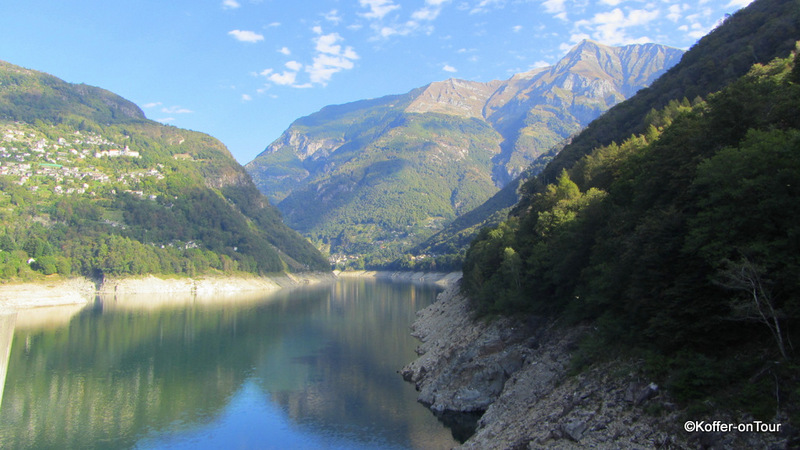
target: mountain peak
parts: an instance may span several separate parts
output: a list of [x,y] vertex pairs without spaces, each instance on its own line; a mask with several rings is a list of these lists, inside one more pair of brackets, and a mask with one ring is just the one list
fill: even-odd
[[490,97],[503,82],[495,81],[484,83],[451,78],[446,80],[429,84],[405,110],[410,113],[424,113],[428,112],[448,114],[465,117],[483,118],[483,108]]

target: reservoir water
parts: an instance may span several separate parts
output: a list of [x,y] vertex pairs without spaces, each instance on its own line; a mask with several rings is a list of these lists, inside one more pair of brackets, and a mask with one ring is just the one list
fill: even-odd
[[408,334],[416,311],[433,302],[440,287],[357,279],[269,294],[230,297],[198,298],[187,296],[135,296],[98,300],[93,306],[22,311],[14,317],[0,317],[0,345],[0,369],[5,367],[5,384],[0,373],[0,448],[343,448],[449,448],[457,444],[450,432],[423,406],[417,403],[415,389],[396,372],[414,358],[418,342]]

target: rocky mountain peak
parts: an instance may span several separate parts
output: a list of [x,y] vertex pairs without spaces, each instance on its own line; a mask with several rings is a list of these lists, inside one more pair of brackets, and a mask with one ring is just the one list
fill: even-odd
[[405,110],[410,113],[425,113],[430,112],[447,114],[465,117],[483,118],[483,109],[487,101],[503,82],[493,81],[486,83],[477,82],[451,78],[444,81],[431,83],[423,91]]

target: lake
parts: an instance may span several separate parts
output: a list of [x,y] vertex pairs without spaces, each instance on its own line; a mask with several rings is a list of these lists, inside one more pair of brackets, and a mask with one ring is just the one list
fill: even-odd
[[99,300],[92,306],[22,311],[15,316],[0,316],[0,365],[0,387],[5,370],[4,390],[0,390],[0,448],[449,448],[457,444],[448,430],[416,398],[415,389],[396,372],[417,356],[413,351],[419,343],[408,332],[416,311],[432,303],[440,287],[364,279],[353,279],[260,295],[205,298],[143,295]]

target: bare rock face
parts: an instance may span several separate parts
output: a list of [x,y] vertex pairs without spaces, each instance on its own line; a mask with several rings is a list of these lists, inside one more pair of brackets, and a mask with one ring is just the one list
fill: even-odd
[[[421,356],[401,370],[404,380],[414,383],[419,393],[419,400],[450,426],[460,417],[472,417],[474,430],[461,431],[462,448],[474,449],[545,448],[568,449],[595,448],[635,449],[652,448],[785,448],[792,430],[781,433],[688,433],[682,429],[688,413],[679,409],[666,392],[644,374],[641,361],[618,359],[591,366],[576,374],[570,373],[570,361],[579,341],[589,330],[581,327],[566,327],[542,320],[519,320],[504,318],[487,321],[471,320],[468,300],[458,293],[458,285],[443,292],[434,304],[419,312],[411,334],[423,340],[417,352]],[[726,423],[748,423],[753,419],[721,411],[711,419]]]

